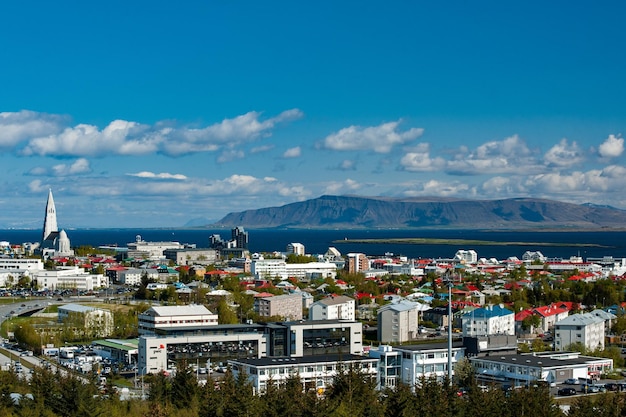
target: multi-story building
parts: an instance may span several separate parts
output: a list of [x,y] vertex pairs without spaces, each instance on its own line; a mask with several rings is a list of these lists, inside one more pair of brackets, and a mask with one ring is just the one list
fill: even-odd
[[305,255],[305,247],[303,244],[299,243],[292,243],[294,242],[287,244],[286,249],[286,253],[289,254],[301,255]]
[[[113,314],[108,310],[77,304],[66,304],[58,307],[58,322],[68,323],[68,321],[76,320],[73,326],[70,322],[69,328],[76,329],[75,331],[80,332],[78,336],[99,337],[105,337],[112,333],[113,327]],[[80,326],[74,325],[80,323]]]
[[369,270],[369,260],[365,254],[361,253],[348,253],[346,256],[345,265],[344,269],[346,269],[348,273],[356,273],[365,271]]
[[33,272],[31,276],[39,288],[52,290],[61,289],[71,289],[85,291],[90,291],[101,288],[106,288],[110,285],[108,278],[101,274],[91,274],[78,267],[60,267],[54,270],[45,270]]
[[[406,345],[394,347],[394,349],[401,353],[402,357],[401,367],[402,371],[402,382],[409,386],[418,386],[422,380],[426,379],[435,378],[441,381],[448,375],[448,343],[432,343],[432,344]],[[452,353],[451,360],[452,366],[451,375],[454,375],[454,367],[458,361],[464,358],[465,354],[465,349],[461,342],[454,342],[452,348]]]
[[145,268],[131,268],[127,269],[121,269],[116,273],[117,283],[130,286],[140,285],[142,281],[144,275],[150,280],[158,280],[159,274],[157,270],[152,268],[149,269]]
[[483,336],[500,334],[515,335],[515,316],[513,312],[505,308],[501,305],[494,305],[483,308],[478,308],[467,313],[462,316],[462,329],[464,337],[477,336]]
[[186,305],[182,306],[154,306],[142,313],[138,317],[138,331],[140,335],[164,335],[186,330],[191,329],[199,330],[218,325],[218,315],[213,313],[202,305]]
[[158,260],[165,259],[164,255],[164,251],[168,249],[182,249],[186,247],[186,245],[174,241],[162,242],[150,242],[144,241],[140,235],[136,235],[136,242],[129,243],[127,244],[128,250],[128,257],[139,259],[146,258],[144,259]]
[[285,272],[288,277],[297,279],[302,282],[308,282],[314,279],[323,279],[328,278],[335,279],[337,274],[337,267],[334,263],[326,262],[312,262],[308,263],[301,263],[295,264],[289,263],[285,264]]
[[405,300],[398,301],[400,302],[385,305],[378,309],[378,340],[385,343],[401,343],[417,339],[419,332],[419,327],[420,315],[425,308],[422,304]]
[[571,315],[564,319],[556,322],[554,329],[554,344],[555,350],[565,350],[573,344],[581,344],[589,350],[604,349],[605,343],[605,319],[589,313],[584,314],[577,314]]
[[301,381],[303,393],[314,389],[320,396],[331,385],[337,375],[352,367],[366,377],[377,380],[378,359],[355,355],[347,355],[331,354],[327,355],[299,357],[244,359],[228,360],[235,378],[243,371],[251,383],[255,394],[263,394],[270,382],[279,387],[285,384],[288,378],[297,375]]
[[282,281],[288,278],[285,259],[265,259],[261,258],[253,259],[251,266],[251,273],[258,279],[267,279],[280,278]]
[[478,260],[477,252],[473,250],[458,250],[454,256],[454,260],[459,261],[463,263],[475,264]]
[[302,296],[300,293],[295,293],[276,296],[256,298],[256,302],[258,303],[258,314],[262,317],[281,317],[285,320],[301,320],[303,317],[302,305],[303,307]]
[[355,321],[355,300],[346,296],[330,296],[313,303],[309,308],[309,320],[344,320]]
[[200,362],[201,367],[205,362],[209,366],[220,364],[224,365],[230,359],[276,357],[301,357],[305,356],[337,354],[347,357],[351,354],[362,354],[362,324],[358,322],[330,321],[300,321],[262,324],[243,324],[208,326],[201,329],[196,326],[171,328],[165,336],[140,335],[139,339],[138,352],[138,371],[142,374],[169,370],[179,359],[186,359],[188,363]]
[[205,248],[186,248],[182,249],[167,249],[163,251],[164,259],[172,260],[177,265],[207,265],[215,263],[219,258],[219,252],[217,249]]

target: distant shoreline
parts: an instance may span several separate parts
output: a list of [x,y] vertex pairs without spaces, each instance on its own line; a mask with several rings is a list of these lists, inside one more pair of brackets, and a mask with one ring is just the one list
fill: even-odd
[[465,239],[451,239],[429,238],[387,238],[385,239],[354,239],[334,240],[333,243],[338,244],[344,243],[373,244],[395,244],[418,245],[450,245],[497,246],[548,246],[588,247],[607,248],[612,247],[598,244],[582,243],[566,243],[544,242],[511,242],[489,241]]

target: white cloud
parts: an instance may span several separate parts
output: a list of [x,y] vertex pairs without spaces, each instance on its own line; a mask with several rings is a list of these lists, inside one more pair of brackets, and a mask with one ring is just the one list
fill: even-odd
[[403,169],[414,172],[424,172],[438,170],[446,166],[446,161],[442,158],[431,158],[430,153],[429,144],[425,143],[424,142],[411,151],[406,153],[400,160],[400,164]]
[[88,160],[83,158],[79,158],[73,163],[69,165],[65,164],[59,164],[52,167],[52,170],[55,176],[65,176],[86,173],[92,172],[91,171],[90,165]]
[[351,160],[343,160],[339,165],[338,169],[344,171],[352,171],[356,170],[356,162]]
[[412,128],[404,132],[399,132],[397,129],[401,121],[395,121],[382,124],[378,126],[366,127],[354,126],[349,126],[327,136],[319,145],[319,147],[332,150],[348,151],[353,150],[359,150],[363,151],[372,150],[378,153],[389,153],[394,146],[403,144],[411,141],[417,138],[423,134],[423,129],[419,128]]
[[599,147],[598,152],[601,157],[606,158],[612,158],[621,156],[624,151],[624,139],[611,134]]
[[16,119],[13,124],[19,126],[6,130],[3,140],[8,144],[14,143],[16,139],[29,140],[20,152],[25,155],[54,156],[88,156],[101,157],[109,155],[142,155],[160,153],[170,156],[177,156],[190,153],[226,150],[220,158],[222,162],[241,157],[241,152],[227,152],[232,149],[262,137],[271,136],[273,128],[279,123],[290,121],[302,117],[302,112],[296,108],[283,112],[275,117],[264,120],[260,120],[261,112],[250,112],[203,128],[179,127],[168,123],[160,122],[152,126],[124,120],[114,120],[101,131],[96,125],[80,124],[62,129],[41,128],[42,121],[37,118],[39,114],[30,114]]
[[286,150],[283,154],[283,158],[293,158],[300,157],[301,155],[301,148],[298,146]]
[[356,181],[351,179],[347,179],[340,182],[339,181],[328,183],[324,188],[322,194],[335,195],[340,195],[353,193],[363,187],[363,185]]
[[524,141],[517,135],[513,135],[501,141],[491,141],[481,145],[472,152],[466,148],[460,148],[453,160],[447,162],[446,170],[452,174],[466,175],[489,174],[515,173],[522,171],[536,171],[540,169],[533,154]]
[[141,178],[156,179],[168,179],[181,180],[185,180],[188,178],[182,174],[160,173],[155,173],[147,171],[142,171],[142,172],[127,174],[127,175]]
[[250,150],[251,155],[252,154],[256,154],[266,152],[274,148],[276,146],[272,145],[264,145],[256,147],[255,147]]
[[32,138],[51,135],[60,132],[65,121],[64,117],[56,115],[52,115],[25,110],[17,112],[0,112],[0,147],[7,148],[16,146],[21,142]]
[[84,158],[80,158],[70,164],[58,164],[49,168],[43,167],[35,167],[28,172],[29,175],[42,176],[44,175],[56,177],[62,177],[80,174],[89,173],[92,171],[88,160]]
[[217,159],[218,164],[219,163],[223,163],[228,162],[239,159],[243,159],[245,157],[245,153],[242,150],[238,149],[225,149],[220,155]]
[[565,138],[548,150],[544,156],[544,160],[549,166],[562,167],[570,167],[581,163],[585,159],[583,152],[579,147],[575,141],[570,145]]

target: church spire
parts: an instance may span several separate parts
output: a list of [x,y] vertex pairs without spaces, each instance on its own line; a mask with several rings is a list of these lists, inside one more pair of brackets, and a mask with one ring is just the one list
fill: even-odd
[[58,234],[58,230],[56,214],[56,210],[52,193],[50,188],[46,207],[46,211],[43,228],[43,241],[54,241]]

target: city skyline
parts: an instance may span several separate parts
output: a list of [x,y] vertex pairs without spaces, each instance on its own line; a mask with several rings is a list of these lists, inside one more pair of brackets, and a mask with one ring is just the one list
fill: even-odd
[[626,36],[620,24],[626,5],[616,1],[596,6],[561,2],[507,5],[497,2],[431,4],[418,2],[317,2],[313,4],[238,2],[234,4],[178,4],[111,1],[107,5],[35,2],[4,5],[0,34],[6,41],[2,52],[0,108],[0,162],[5,169],[0,198],[0,228],[40,227],[47,193],[53,190],[59,224],[66,228],[93,227],[180,227],[199,217],[215,222],[230,212],[282,205],[327,194],[401,197],[442,196],[475,199],[534,197],[577,203],[591,202],[626,209],[626,166],[623,136],[626,116],[623,44]]

